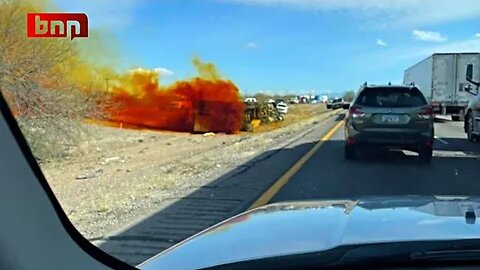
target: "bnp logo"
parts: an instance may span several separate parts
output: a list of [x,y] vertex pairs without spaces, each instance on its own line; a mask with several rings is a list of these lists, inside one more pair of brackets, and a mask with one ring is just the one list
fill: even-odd
[[32,38],[64,38],[68,36],[72,40],[78,37],[88,37],[88,16],[84,13],[27,13],[27,37]]

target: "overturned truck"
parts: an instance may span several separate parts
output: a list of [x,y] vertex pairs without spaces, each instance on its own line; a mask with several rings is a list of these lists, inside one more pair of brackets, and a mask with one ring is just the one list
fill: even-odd
[[252,132],[257,127],[261,124],[266,124],[274,122],[283,121],[283,116],[278,111],[273,104],[269,103],[264,104],[253,102],[245,102],[244,124],[242,130]]

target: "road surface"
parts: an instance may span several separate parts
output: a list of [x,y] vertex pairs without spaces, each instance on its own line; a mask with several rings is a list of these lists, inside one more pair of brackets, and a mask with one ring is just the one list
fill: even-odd
[[[460,122],[443,121],[435,124],[434,157],[431,164],[423,165],[418,163],[413,153],[398,152],[376,153],[366,153],[357,161],[348,161],[344,159],[343,113],[313,125],[302,133],[292,137],[292,142],[258,156],[227,174],[181,199],[170,203],[126,229],[100,239],[96,243],[105,251],[131,264],[137,264],[182,240],[236,214],[246,210],[265,198],[264,203],[298,200],[349,198],[368,195],[414,195],[418,194],[439,195],[480,195],[480,144],[473,144],[467,141]],[[335,132],[331,131],[334,126],[339,127]]]
[[473,144],[467,141],[460,122],[442,121],[435,123],[434,157],[431,164],[427,165],[418,164],[415,156],[411,153],[401,151],[389,152],[363,153],[358,161],[346,161],[343,154],[344,140],[343,128],[338,129],[335,133],[283,187],[269,202],[276,202],[294,200],[304,200],[334,198],[348,198],[367,195],[403,195],[407,194],[444,195],[480,195],[480,144]]

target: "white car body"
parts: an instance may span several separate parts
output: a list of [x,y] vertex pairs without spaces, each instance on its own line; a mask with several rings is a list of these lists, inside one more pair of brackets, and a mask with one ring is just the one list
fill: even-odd
[[246,97],[245,102],[250,103],[256,103],[257,101],[257,99],[255,98],[247,98]]
[[277,104],[276,107],[279,113],[283,114],[287,114],[288,112],[288,105],[286,103],[282,102],[281,102]]

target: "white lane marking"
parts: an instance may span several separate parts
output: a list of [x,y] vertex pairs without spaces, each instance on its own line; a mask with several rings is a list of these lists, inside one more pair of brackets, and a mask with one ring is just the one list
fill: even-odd
[[442,139],[437,137],[438,136],[433,137],[444,144],[448,145],[449,143],[446,141]]
[[461,151],[457,151],[439,150],[434,150],[433,152],[433,156],[437,157],[446,158],[480,158],[480,155],[479,155],[475,153],[470,153]]
[[402,151],[404,155],[409,156],[418,156],[418,153],[412,151],[406,150],[400,150]]

